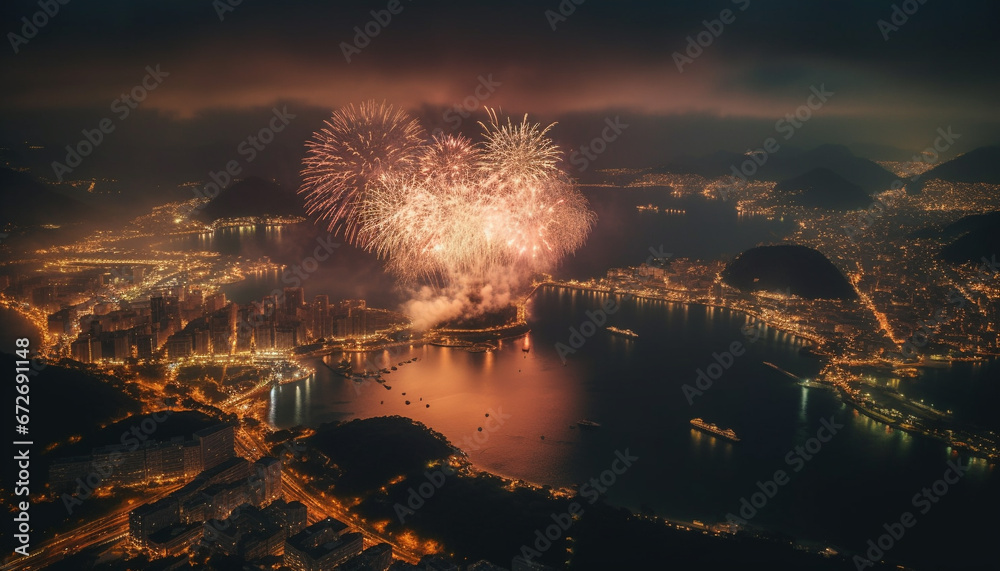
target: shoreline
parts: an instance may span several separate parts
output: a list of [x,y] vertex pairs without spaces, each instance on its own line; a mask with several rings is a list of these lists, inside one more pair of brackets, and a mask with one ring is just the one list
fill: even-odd
[[[914,426],[905,426],[903,422],[884,415],[865,406],[864,403],[854,398],[840,382],[819,381],[830,387],[835,389],[841,401],[872,419],[912,435],[926,438],[942,443],[953,450],[959,450],[969,455],[994,463],[1000,458],[987,452],[983,452],[962,443],[956,443],[933,433]],[[813,343],[805,346],[814,348],[823,343],[814,338],[773,325],[752,311],[703,301],[682,301],[656,296],[637,294],[625,290],[625,294],[635,298],[672,303],[724,309],[755,319],[776,330]],[[538,284],[532,294],[540,287],[548,287],[602,293],[608,295],[614,295],[620,292],[608,289],[577,284],[565,283],[550,280]],[[924,363],[897,365],[891,369],[904,368],[928,369],[937,367]],[[827,353],[813,350],[815,356],[821,363],[829,364],[833,357]],[[980,359],[984,362],[990,358],[977,355],[975,359]],[[781,373],[791,376],[788,372],[771,365]],[[938,420],[930,417],[923,420]]]
[[646,294],[639,294],[626,290],[616,290],[570,283],[554,281],[546,281],[538,284],[528,297],[529,299],[539,288],[548,287],[602,293],[609,295],[626,295],[633,298],[677,304],[682,305],[698,306],[719,309],[723,309],[753,318],[773,329],[791,335],[796,338],[808,341],[815,346],[823,345],[822,341],[800,332],[791,331],[782,327],[771,324],[759,315],[749,310],[701,300],[677,300],[664,297]]

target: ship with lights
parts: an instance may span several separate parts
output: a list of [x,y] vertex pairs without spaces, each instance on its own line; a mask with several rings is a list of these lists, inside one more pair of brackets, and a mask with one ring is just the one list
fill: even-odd
[[739,442],[740,440],[733,429],[722,429],[712,423],[708,423],[699,418],[693,418],[690,422],[695,428],[719,437],[735,442]]
[[633,338],[637,338],[638,334],[633,331],[629,329],[625,329],[619,328],[612,326],[607,326],[606,330],[613,333],[627,337]]

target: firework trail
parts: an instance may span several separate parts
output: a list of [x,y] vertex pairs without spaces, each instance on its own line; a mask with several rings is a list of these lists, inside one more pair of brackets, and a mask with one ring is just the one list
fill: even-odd
[[306,193],[309,212],[328,222],[330,229],[343,229],[348,240],[388,261],[388,269],[415,293],[407,306],[416,327],[426,327],[445,319],[473,315],[505,306],[533,274],[550,270],[564,257],[583,245],[596,219],[573,181],[559,167],[560,151],[546,135],[551,128],[529,123],[526,115],[520,123],[503,122],[491,111],[489,124],[483,124],[484,142],[477,146],[464,137],[436,136],[427,142],[419,142],[419,126],[404,113],[369,102],[356,111],[352,106],[338,112],[310,142],[304,173],[306,182],[300,192]]
[[307,143],[309,151],[304,161],[304,183],[300,193],[304,193],[307,212],[328,223],[328,231],[341,230],[349,240],[356,234],[356,207],[359,197],[370,183],[397,168],[409,168],[416,164],[423,138],[423,129],[402,110],[396,110],[392,106],[369,101],[355,108],[353,104],[338,111],[325,123],[326,127],[315,133]]

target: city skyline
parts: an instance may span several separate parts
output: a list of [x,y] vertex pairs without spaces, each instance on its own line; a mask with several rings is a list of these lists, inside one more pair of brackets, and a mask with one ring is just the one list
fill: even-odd
[[761,560],[776,569],[970,571],[996,566],[988,508],[1000,501],[1000,384],[1000,118],[993,103],[996,5],[982,1],[887,0],[814,4],[772,0],[719,0],[706,4],[568,0],[467,4],[379,0],[371,5],[223,0],[161,4],[29,0],[0,8],[7,38],[0,109],[0,356],[11,381],[1,505],[8,514],[0,570],[257,569],[275,571],[532,571],[676,568],[727,569]]

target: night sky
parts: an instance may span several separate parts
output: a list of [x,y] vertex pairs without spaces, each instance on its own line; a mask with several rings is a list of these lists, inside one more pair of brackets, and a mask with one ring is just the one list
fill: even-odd
[[[81,140],[81,132],[110,117],[116,129],[70,178],[110,177],[156,184],[199,180],[234,156],[240,142],[266,125],[275,105],[296,116],[249,171],[293,181],[306,139],[336,107],[370,98],[406,106],[427,128],[476,134],[478,112],[465,119],[448,109],[480,92],[482,104],[539,121],[560,121],[552,136],[568,150],[599,136],[606,118],[618,117],[630,127],[601,159],[600,167],[656,166],[678,155],[704,155],[720,149],[742,152],[774,134],[774,122],[805,103],[813,85],[835,93],[788,144],[806,148],[826,143],[847,144],[855,153],[875,159],[903,159],[931,144],[937,128],[951,126],[963,136],[955,148],[960,152],[1000,140],[1000,116],[996,109],[998,41],[994,30],[1000,10],[994,1],[900,1],[893,25],[894,3],[887,0],[828,2],[745,0],[697,2],[550,1],[532,2],[400,2],[387,25],[347,61],[345,47],[389,2],[242,1],[151,2],[74,0],[63,6],[29,39],[23,21],[41,10],[36,2],[6,2],[0,11],[7,42],[1,61],[0,132],[8,163],[51,178],[51,161],[65,158],[65,145]],[[147,65],[169,73],[125,119],[111,109],[115,100],[145,79]],[[679,71],[674,54],[724,14],[730,14],[720,33]]]

